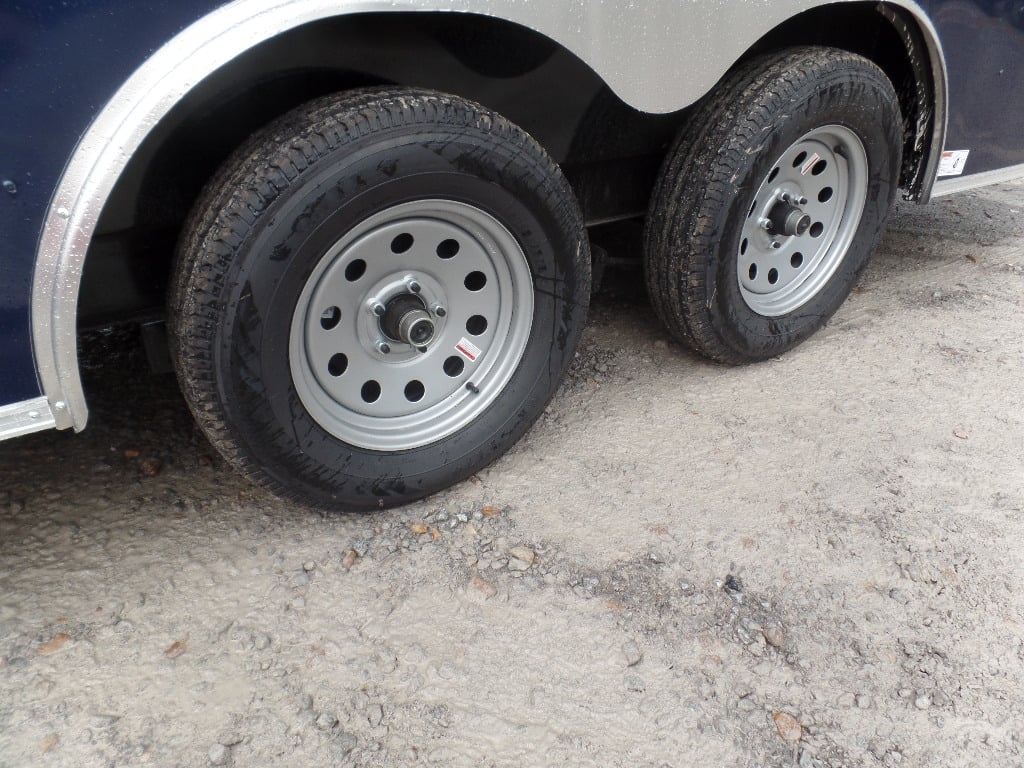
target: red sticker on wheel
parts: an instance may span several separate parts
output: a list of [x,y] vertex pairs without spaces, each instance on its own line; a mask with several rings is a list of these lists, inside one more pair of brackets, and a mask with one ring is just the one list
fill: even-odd
[[814,153],[805,163],[801,168],[801,175],[804,176],[812,170],[817,163],[821,158],[818,153]]
[[483,351],[463,336],[455,346],[456,350],[470,361],[475,361]]

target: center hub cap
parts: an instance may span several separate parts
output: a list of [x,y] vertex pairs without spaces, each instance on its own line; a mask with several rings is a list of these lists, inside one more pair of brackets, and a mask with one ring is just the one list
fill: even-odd
[[435,338],[435,318],[428,312],[419,298],[412,294],[404,294],[396,297],[387,303],[381,322],[381,331],[391,339],[418,348],[426,347]]

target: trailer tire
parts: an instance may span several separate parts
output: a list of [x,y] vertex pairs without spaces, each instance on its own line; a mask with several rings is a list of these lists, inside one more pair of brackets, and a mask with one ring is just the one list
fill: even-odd
[[835,49],[812,47],[784,50],[753,60],[732,73],[696,110],[667,155],[652,198],[645,227],[644,265],[648,290],[655,311],[675,338],[703,355],[723,363],[740,364],[773,358],[805,340],[827,321],[847,297],[880,238],[896,192],[901,159],[902,121],[898,98],[884,72],[862,56]]
[[370,510],[406,503],[462,480],[502,454],[524,434],[555,392],[582,332],[589,295],[589,254],[579,206],[557,166],[530,136],[497,114],[460,98],[414,89],[368,89],[320,99],[295,110],[256,135],[227,161],[199,200],[180,243],[170,300],[172,353],[184,396],[203,431],[234,467],[279,495],[325,509]]

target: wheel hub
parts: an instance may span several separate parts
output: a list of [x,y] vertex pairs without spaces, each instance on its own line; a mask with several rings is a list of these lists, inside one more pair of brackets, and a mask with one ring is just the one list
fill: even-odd
[[866,199],[867,181],[867,157],[860,139],[844,126],[830,125],[810,131],[789,147],[775,163],[756,191],[741,231],[737,256],[737,275],[741,295],[749,308],[761,315],[773,317],[788,314],[811,300],[827,283],[845,256],[858,228]]
[[380,319],[380,329],[382,334],[392,340],[412,346],[425,353],[429,344],[434,340],[436,328],[434,316],[427,309],[420,298],[411,292],[393,297],[385,306],[384,312]]
[[791,203],[788,195],[782,192],[777,202],[771,209],[768,219],[771,226],[768,232],[776,232],[789,237],[804,235],[812,225],[811,217],[800,208]]

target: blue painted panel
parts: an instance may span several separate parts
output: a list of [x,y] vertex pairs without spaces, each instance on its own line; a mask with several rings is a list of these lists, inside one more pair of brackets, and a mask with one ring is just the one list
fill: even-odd
[[82,133],[125,79],[168,39],[197,18],[221,4],[220,0],[64,0],[60,2],[0,0],[0,405],[37,396],[40,392],[31,352],[29,306],[34,256],[46,208],[65,164]]
[[946,149],[967,149],[971,151],[964,173],[971,174],[1024,163],[1024,69],[1024,0],[933,0],[930,8],[943,45],[949,70],[950,110]]

